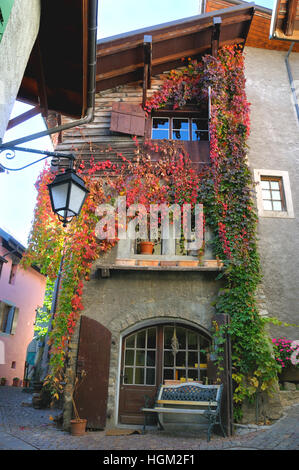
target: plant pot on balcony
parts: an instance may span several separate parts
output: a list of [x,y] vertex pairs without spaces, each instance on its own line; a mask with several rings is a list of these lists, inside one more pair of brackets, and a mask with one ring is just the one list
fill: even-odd
[[154,243],[149,241],[143,241],[139,243],[140,253],[141,254],[147,254],[151,255],[153,253],[154,247]]
[[72,419],[71,421],[70,419],[71,430],[71,434],[74,436],[79,436],[84,435],[86,431],[86,427],[87,421],[86,419]]
[[134,259],[116,259],[115,264],[121,266],[135,266],[136,262],[136,260]]
[[204,265],[205,267],[209,267],[214,268],[219,267],[219,261],[217,260],[204,260]]
[[180,260],[182,261],[178,261],[178,266],[187,267],[194,267],[198,266],[199,263],[198,260]]
[[172,267],[177,266],[177,261],[172,261],[174,260],[169,261],[167,260],[163,260],[160,262],[160,266],[163,267]]
[[138,265],[141,266],[159,266],[159,260],[138,260]]

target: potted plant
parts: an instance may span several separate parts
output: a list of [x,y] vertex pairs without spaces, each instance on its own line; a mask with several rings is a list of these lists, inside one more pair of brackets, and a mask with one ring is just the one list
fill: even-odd
[[18,387],[20,382],[20,379],[18,377],[14,377],[16,378],[13,378],[13,384],[11,384],[15,387]]
[[1,377],[0,382],[0,384],[1,386],[5,386],[7,381],[8,380],[4,377]]
[[140,250],[140,254],[144,254],[149,255],[147,254],[151,255],[153,253],[154,247],[154,242],[150,241],[140,241],[139,244]]
[[85,434],[86,429],[87,419],[84,419],[80,418],[76,404],[75,400],[75,396],[86,375],[86,373],[83,369],[79,377],[78,376],[76,377],[72,393],[72,401],[75,418],[74,418],[70,420],[71,430],[71,434],[75,436],[80,436]]

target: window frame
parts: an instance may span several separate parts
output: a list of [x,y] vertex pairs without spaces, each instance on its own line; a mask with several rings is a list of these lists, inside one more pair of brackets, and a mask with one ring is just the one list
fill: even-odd
[[[294,212],[292,200],[290,183],[288,171],[258,169],[254,169],[254,179],[256,186],[256,195],[258,214],[260,217],[285,218],[294,218]],[[261,183],[264,180],[279,181],[281,198],[282,206],[282,210],[265,210],[263,204],[264,199],[263,199]]]
[[[161,379],[163,383],[167,380],[176,380],[176,371],[179,378],[181,372],[185,377],[185,381],[189,377],[195,381],[205,381],[207,374],[207,363],[208,359],[207,352],[204,353],[202,348],[208,348],[212,346],[210,339],[206,337],[203,333],[195,329],[190,326],[177,324],[166,323],[164,324],[152,325],[132,332],[123,338],[121,373],[121,386],[138,387],[155,387],[159,385]],[[185,366],[179,366],[175,356],[173,366],[169,366],[165,365],[165,353],[169,353],[173,354],[172,348],[166,348],[165,339],[165,333],[167,327],[177,332],[178,329],[182,329],[185,336],[185,347],[179,347],[178,353],[185,353]],[[155,342],[155,347],[148,347],[148,331],[154,328],[156,337]],[[136,383],[136,369],[144,369],[143,383]],[[145,347],[138,347],[137,340],[138,334],[145,332]],[[196,335],[197,340],[197,344],[196,348],[189,347],[189,337],[190,333]],[[148,365],[147,360],[147,352],[155,352],[155,365]],[[147,369],[154,370],[154,384],[147,384]],[[137,365],[137,351],[144,351],[144,365]],[[126,356],[128,351],[133,352],[133,364],[126,364]],[[193,359],[189,364],[189,354],[197,354],[197,368]],[[132,372],[132,383],[127,382],[127,371],[129,368]],[[172,378],[164,378],[165,370],[172,371]],[[134,345],[128,345],[128,340],[134,339]],[[191,375],[187,378],[189,371]],[[200,362],[204,360],[204,365]],[[191,362],[195,364],[192,367]]]
[[[271,194],[271,198],[266,200],[263,196],[263,192],[264,188],[260,188],[262,189],[262,200],[263,202],[267,200],[271,202],[272,210],[273,211],[278,212],[282,212],[286,211],[286,205],[283,186],[283,182],[281,177],[275,176],[267,176],[261,175],[261,180],[260,178],[261,183],[264,181],[268,181],[269,183],[273,182],[277,182],[279,187],[279,189],[277,190],[273,190],[271,187],[271,183],[269,189],[269,190]],[[280,195],[280,199],[278,200],[273,199],[272,196],[272,191],[278,191],[279,191]],[[276,200],[281,203],[281,210],[275,209],[273,208],[273,204]],[[265,209],[263,204],[263,209],[264,211],[268,211],[268,209]]]
[[[150,139],[154,141],[159,140],[165,140],[181,142],[210,142],[209,116],[203,117],[203,115],[197,112],[182,112],[168,111],[170,112],[158,113],[154,113],[151,117]],[[174,139],[172,138],[173,134],[173,119],[188,119],[188,126],[189,138],[188,140]],[[168,138],[163,138],[161,139],[153,137],[153,120],[156,119],[162,119],[160,118],[168,119]],[[202,129],[199,131],[207,133],[207,139],[192,140],[192,120],[197,119],[207,122],[207,129]]]
[[[16,321],[18,313],[18,308],[14,305],[5,301],[0,300],[0,335],[13,335],[16,325]],[[3,328],[5,309],[8,310],[4,330]]]

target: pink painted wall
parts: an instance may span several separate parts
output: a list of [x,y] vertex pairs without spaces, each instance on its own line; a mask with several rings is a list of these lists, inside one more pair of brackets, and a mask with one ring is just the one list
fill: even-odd
[[[44,296],[45,292],[46,278],[32,268],[25,270],[18,266],[14,284],[9,284],[9,278],[11,270],[12,261],[9,255],[6,257],[9,262],[3,264],[0,280],[0,301],[13,304],[20,309],[16,326],[15,334],[11,335],[0,332],[0,350],[4,343],[5,356],[5,364],[0,364],[0,377],[6,377],[8,381],[5,385],[12,385],[12,378],[17,377],[23,379],[27,347],[33,337],[34,331],[34,323],[36,315],[36,308],[43,305]],[[0,237],[0,256],[8,251],[2,245]],[[11,368],[14,361],[16,365],[15,368]]]

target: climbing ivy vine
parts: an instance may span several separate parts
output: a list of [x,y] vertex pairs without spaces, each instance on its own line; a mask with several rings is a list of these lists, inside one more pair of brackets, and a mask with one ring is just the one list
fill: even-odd
[[261,279],[260,264],[257,248],[256,233],[257,218],[253,202],[252,181],[246,158],[249,129],[249,106],[245,92],[244,61],[242,53],[236,47],[225,47],[220,50],[217,58],[206,56],[199,62],[188,59],[181,69],[171,71],[160,88],[148,101],[145,108],[147,113],[167,105],[175,109],[190,103],[201,105],[210,97],[210,150],[211,164],[200,171],[195,171],[186,153],[176,144],[169,144],[161,153],[160,162],[151,162],[145,147],[140,148],[136,139],[136,158],[133,164],[118,153],[120,164],[113,164],[109,161],[97,163],[92,159],[88,165],[83,162],[77,166],[90,191],[80,216],[65,229],[60,225],[51,211],[47,187],[55,175],[46,167],[37,184],[39,192],[28,252],[24,259],[24,265],[37,263],[52,280],[56,277],[62,255],[64,260],[57,308],[50,337],[51,351],[51,370],[46,382],[51,385],[54,395],[58,398],[57,385],[61,381],[69,342],[83,307],[82,300],[84,280],[88,280],[93,261],[115,245],[117,240],[97,240],[95,229],[98,219],[96,209],[99,204],[105,202],[112,203],[117,195],[127,195],[127,204],[138,201],[145,204],[167,202],[203,203],[205,224],[213,230],[215,255],[224,261],[224,270],[220,276],[224,285],[215,304],[216,312],[230,315],[230,326],[217,331],[218,344],[221,345],[221,335],[228,332],[231,336],[233,349],[233,377],[235,382],[234,399],[236,404],[241,404],[245,398],[250,398],[258,391],[269,390],[276,380],[279,368],[272,354],[270,340],[265,330],[265,321],[259,314],[256,301],[256,290]]
[[278,368],[273,356],[270,339],[265,331],[265,320],[259,315],[256,299],[256,290],[261,279],[260,264],[256,239],[257,218],[253,201],[253,186],[250,171],[246,160],[247,148],[247,140],[250,130],[249,107],[245,91],[244,56],[234,47],[221,48],[217,59],[206,55],[200,63],[188,59],[188,66],[179,71],[172,71],[159,92],[154,95],[146,107],[148,111],[162,107],[171,100],[175,109],[193,101],[199,104],[207,98],[209,88],[211,97],[210,148],[211,166],[199,183],[198,200],[203,203],[206,224],[212,228],[215,238],[214,247],[216,255],[225,260],[225,270],[223,277],[225,284],[215,305],[216,311],[230,315],[230,325],[217,331],[218,345],[222,344],[219,336],[230,333],[233,347],[232,355],[233,377],[236,385],[234,393],[235,403],[240,404],[244,399],[253,397],[257,390],[261,391],[271,389],[277,379]]

